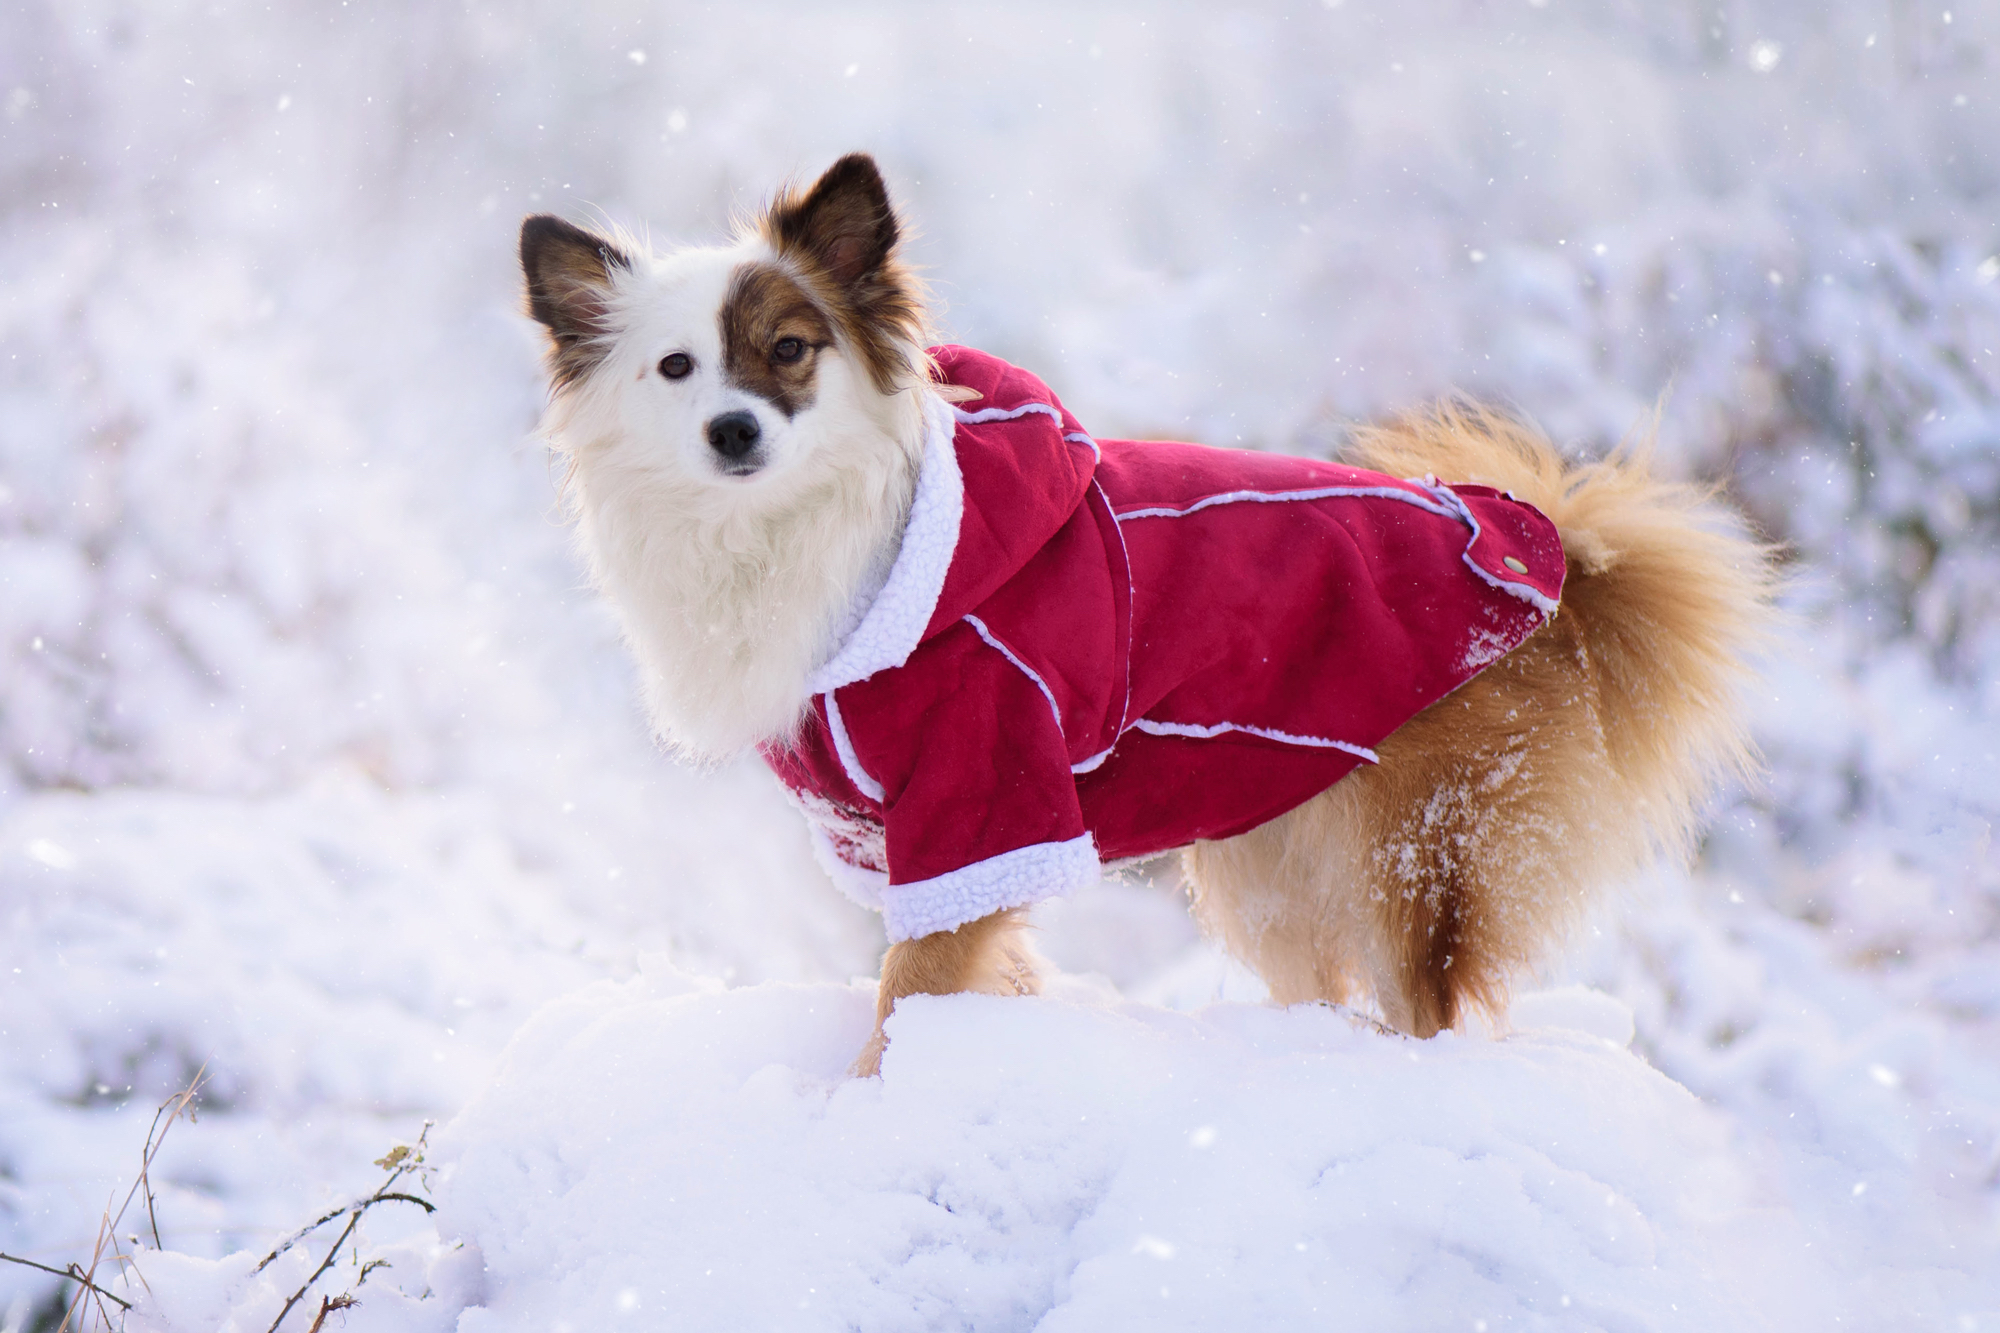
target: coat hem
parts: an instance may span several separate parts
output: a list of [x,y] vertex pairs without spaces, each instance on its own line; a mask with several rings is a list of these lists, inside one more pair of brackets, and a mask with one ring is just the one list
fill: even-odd
[[883,909],[884,893],[889,881],[888,873],[854,865],[840,856],[827,832],[815,823],[807,820],[812,850],[815,859],[841,893],[861,907],[879,912]]
[[923,881],[889,885],[883,892],[883,918],[891,943],[953,929],[996,912],[1066,895],[1097,880],[1102,873],[1094,842],[1088,832],[1068,841],[1031,844]]

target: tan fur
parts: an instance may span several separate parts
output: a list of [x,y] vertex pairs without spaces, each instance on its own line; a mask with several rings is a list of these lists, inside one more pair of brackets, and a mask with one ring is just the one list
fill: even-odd
[[1686,854],[1700,804],[1719,777],[1753,767],[1738,696],[1746,658],[1769,614],[1770,557],[1706,491],[1654,479],[1643,447],[1595,464],[1568,465],[1538,432],[1495,413],[1453,403],[1361,434],[1349,462],[1389,473],[1496,485],[1541,508],[1559,527],[1569,562],[1561,613],[1514,652],[1401,728],[1378,748],[1381,765],[1362,769],[1307,804],[1238,838],[1191,847],[1184,858],[1203,925],[1266,980],[1278,1002],[1345,1001],[1371,990],[1390,1024],[1423,1037],[1481,1010],[1500,1017],[1510,981],[1541,964],[1604,888],[1659,853]]
[[1041,992],[1033,955],[1023,935],[1027,917],[1023,910],[1010,908],[970,922],[957,928],[891,944],[885,956],[881,973],[875,1030],[851,1070],[856,1076],[869,1077],[877,1073],[886,1041],[883,1026],[898,1000],[913,994],[950,994],[966,992],[1000,995],[1032,995]]
[[[1189,849],[1185,860],[1203,924],[1264,976],[1280,1003],[1374,995],[1395,1027],[1425,1037],[1479,1009],[1501,1011],[1511,979],[1539,964],[1600,891],[1656,852],[1685,853],[1699,804],[1718,777],[1751,765],[1736,696],[1744,658],[1768,612],[1769,557],[1708,494],[1652,479],[1642,449],[1603,463],[1570,467],[1529,427],[1472,407],[1451,404],[1361,435],[1352,462],[1393,474],[1495,484],[1542,508],[1561,529],[1570,573],[1559,618],[1378,746],[1381,761],[1250,834]],[[524,221],[520,247],[530,313],[549,330],[553,397],[546,429],[568,466],[581,543],[641,662],[650,711],[661,734],[690,755],[721,756],[791,733],[805,713],[809,682],[851,608],[888,576],[916,483],[926,400],[974,395],[934,384],[923,286],[900,258],[901,228],[875,164],[860,154],[843,157],[807,190],[785,189],[730,249],[654,257],[635,237],[594,234],[547,215]],[[1039,988],[1017,910],[891,946],[884,963],[876,1028],[855,1072],[878,1069],[885,1020],[903,995],[968,991],[1029,995]],[[755,486],[719,476],[702,424],[723,408],[755,409],[771,453]],[[665,388],[662,354],[689,356],[691,369]]]
[[[817,390],[817,363],[821,354],[835,347],[834,331],[828,315],[784,269],[775,264],[748,263],[733,275],[720,315],[725,379],[730,383],[763,398],[789,417],[812,404]],[[794,361],[780,361],[772,351],[785,338],[797,339],[803,350]]]
[[755,223],[755,231],[793,269],[794,275],[841,328],[843,341],[867,369],[879,393],[894,394],[930,368],[927,355],[910,356],[909,349],[924,347],[929,331],[925,286],[900,256],[901,225],[873,160],[862,154],[849,154],[836,161],[808,190],[783,187]]

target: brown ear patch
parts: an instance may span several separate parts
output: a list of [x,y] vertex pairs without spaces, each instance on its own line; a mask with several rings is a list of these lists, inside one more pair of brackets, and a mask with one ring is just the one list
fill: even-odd
[[925,323],[922,289],[916,278],[896,257],[902,231],[876,163],[865,154],[851,154],[838,160],[806,193],[785,189],[774,201],[759,225],[764,239],[799,275],[801,284],[832,321],[843,348],[859,358],[879,392],[896,392],[915,371],[908,348],[922,346]]
[[552,383],[560,390],[583,376],[603,358],[604,340],[609,333],[608,308],[615,271],[631,269],[631,259],[610,241],[551,215],[534,215],[523,221],[520,237],[520,254],[530,315],[546,327],[551,341],[547,362]]
[[780,252],[818,266],[836,283],[851,284],[886,262],[899,240],[899,228],[882,178],[871,158],[864,154],[849,154],[832,165],[802,198],[788,191],[773,204],[766,221],[767,232]]
[[834,344],[835,334],[830,318],[797,279],[772,263],[751,263],[740,266],[733,275],[719,314],[725,381],[772,402],[788,419],[811,404],[816,396],[817,363],[822,352]]

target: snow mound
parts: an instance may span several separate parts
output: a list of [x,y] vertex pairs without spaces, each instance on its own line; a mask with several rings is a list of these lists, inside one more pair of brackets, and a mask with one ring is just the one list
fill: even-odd
[[545,1007],[513,1040],[498,1078],[439,1138],[441,1265],[463,1275],[469,1253],[484,1260],[483,1286],[445,1280],[472,1308],[426,1312],[461,1333],[648,1326],[680,1329],[923,1329],[1292,1328],[1754,1328],[1811,1314],[1812,1264],[1793,1224],[1758,1206],[1759,1186],[1728,1153],[1724,1121],[1613,1041],[1552,1025],[1495,1042],[1449,1037],[1421,1043],[1360,1027],[1338,1010],[1221,1004],[1191,1015],[1115,1001],[1068,982],[1064,998],[918,997],[900,1007],[880,1080],[844,1077],[873,1017],[869,987],[769,985],[730,990],[669,973],[598,985]]

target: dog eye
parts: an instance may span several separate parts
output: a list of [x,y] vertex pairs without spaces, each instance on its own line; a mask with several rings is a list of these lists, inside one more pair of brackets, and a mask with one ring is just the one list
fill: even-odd
[[668,355],[661,360],[658,367],[660,373],[667,379],[676,380],[684,378],[691,372],[693,365],[691,358],[684,353],[677,352]]
[[772,354],[774,360],[781,363],[793,363],[801,359],[807,347],[802,339],[795,337],[787,337],[779,340],[775,345]]

